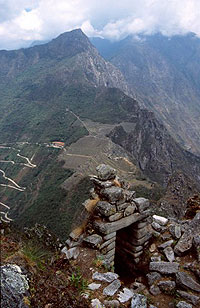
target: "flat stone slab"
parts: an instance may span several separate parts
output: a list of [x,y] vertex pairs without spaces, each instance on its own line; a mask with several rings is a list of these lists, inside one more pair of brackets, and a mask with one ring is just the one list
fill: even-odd
[[200,284],[195,281],[191,276],[184,272],[178,272],[176,275],[176,281],[177,285],[178,285],[183,288],[192,290],[198,292],[200,292]]
[[170,241],[167,241],[157,247],[160,249],[166,249],[164,248],[168,247],[172,245],[174,241],[172,240],[168,240]]
[[200,308],[200,297],[195,295],[181,290],[177,290],[177,294],[179,295],[186,300],[190,302],[194,305],[198,307],[198,304]]
[[123,291],[120,291],[118,295],[118,298],[121,303],[124,303],[128,301],[132,298],[134,293],[133,292],[133,291],[127,288],[123,288]]
[[117,279],[115,280],[103,290],[103,294],[107,296],[113,296],[118,290],[121,286],[121,284],[120,280]]
[[188,302],[182,301],[181,301],[175,306],[178,308],[192,308],[192,305],[187,303]]
[[131,303],[131,308],[147,308],[147,299],[144,295],[138,294],[133,294],[133,297]]
[[117,279],[120,276],[117,274],[112,272],[102,273],[96,272],[92,275],[92,279],[95,280],[103,281],[107,282],[111,282]]
[[97,234],[92,234],[94,235],[91,235],[87,237],[83,240],[85,244],[86,243],[88,246],[95,247],[99,247],[97,246],[101,244],[103,240],[101,236]]
[[169,274],[178,273],[179,267],[179,263],[173,262],[166,262],[163,261],[159,262],[150,262],[150,266],[149,267],[150,271],[154,271],[158,272],[162,274]]
[[100,233],[107,234],[117,231],[123,228],[127,227],[132,224],[145,218],[147,216],[144,214],[135,213],[135,214],[129,216],[121,219],[117,221],[108,223],[106,222],[101,222],[95,221],[94,224],[94,228],[98,230]]
[[101,286],[101,284],[92,283],[88,285],[88,288],[91,290],[96,290],[100,288]]
[[182,255],[192,248],[193,239],[194,235],[192,231],[190,230],[186,230],[188,231],[185,231],[181,238],[180,238],[178,242],[174,248],[175,255],[176,254],[180,256]]

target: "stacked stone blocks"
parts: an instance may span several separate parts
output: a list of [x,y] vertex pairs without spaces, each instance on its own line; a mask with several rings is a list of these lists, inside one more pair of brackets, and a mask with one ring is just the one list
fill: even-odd
[[92,221],[94,233],[84,239],[84,242],[93,247],[98,248],[105,263],[110,264],[114,261],[115,255],[117,230],[118,231],[129,226],[131,231],[127,235],[127,239],[122,245],[124,252],[130,254],[133,262],[138,263],[143,252],[145,246],[148,242],[150,237],[148,226],[148,218],[150,214],[149,209],[149,200],[142,198],[136,198],[134,191],[128,190],[128,185],[119,179],[116,175],[116,170],[106,165],[103,164],[97,167],[97,176],[90,177],[94,185],[94,189],[92,189],[91,194],[92,198],[98,200],[94,209]]

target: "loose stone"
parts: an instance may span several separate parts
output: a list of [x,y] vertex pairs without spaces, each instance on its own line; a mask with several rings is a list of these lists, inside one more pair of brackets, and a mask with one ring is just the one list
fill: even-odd
[[191,276],[184,272],[178,272],[176,275],[176,281],[177,285],[179,285],[181,287],[185,288],[186,290],[189,289],[194,290],[192,291],[200,292],[200,284],[197,283]]
[[193,233],[192,230],[189,230],[185,231],[181,238],[180,238],[178,242],[174,248],[174,252],[179,256],[183,255],[186,252],[192,248],[193,237]]
[[92,283],[88,285],[88,288],[91,290],[96,290],[100,288],[101,286],[101,284]]
[[166,257],[169,262],[173,262],[175,259],[174,253],[173,249],[169,246],[170,247],[166,247],[163,251]]
[[182,301],[181,301],[175,306],[178,308],[192,308],[192,305],[187,303],[188,302]]
[[131,291],[131,290],[127,288],[123,288],[123,293],[121,290],[119,294],[118,293],[118,298],[121,303],[124,303],[131,299],[133,296],[133,291]]
[[117,292],[121,285],[121,284],[120,280],[117,279],[115,280],[103,290],[103,294],[108,296],[112,296]]
[[179,269],[179,263],[173,262],[174,263],[170,262],[166,262],[163,261],[159,262],[150,262],[150,267],[149,265],[150,271],[156,271],[162,274],[170,274],[177,273]]
[[111,282],[119,277],[119,275],[115,273],[111,272],[103,273],[96,272],[92,275],[92,279],[95,280],[110,282]]
[[133,294],[133,297],[131,303],[131,308],[147,308],[147,299],[144,295],[138,294]]
[[165,242],[157,247],[160,249],[165,249],[167,247],[172,245],[174,241],[172,240],[168,240],[170,241]]
[[97,234],[92,234],[94,235],[91,235],[87,237],[83,240],[85,244],[86,243],[88,246],[93,247],[97,247],[101,244],[103,240],[101,236]]
[[159,224],[163,226],[167,225],[168,221],[168,219],[164,217],[156,215],[153,215],[153,220]]
[[176,283],[174,281],[168,280],[164,280],[166,281],[161,281],[158,283],[158,287],[161,288],[159,289],[165,293],[172,294],[172,291],[174,291],[176,286]]
[[177,290],[177,294],[178,294],[183,298],[190,302],[195,306],[199,305],[200,307],[200,297],[195,295],[181,290]]
[[109,166],[109,165],[102,164],[100,165],[96,168],[98,176],[99,179],[102,180],[110,180],[115,178],[116,174],[116,170]]

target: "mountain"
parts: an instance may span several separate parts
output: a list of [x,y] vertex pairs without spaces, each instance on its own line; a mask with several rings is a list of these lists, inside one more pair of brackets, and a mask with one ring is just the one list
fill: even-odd
[[150,36],[128,37],[121,41],[113,43],[107,40],[96,38],[91,39],[92,43],[96,46],[102,56],[116,66],[123,74],[129,86],[130,94],[139,101],[141,106],[146,108],[154,112],[159,120],[164,124],[172,136],[184,147],[194,153],[200,154],[200,78],[200,39],[192,34],[181,36],[166,37],[159,34]]
[[62,34],[57,38],[45,44],[15,51],[0,51],[0,62],[2,69],[0,73],[0,87],[1,91],[0,102],[0,194],[1,206],[5,212],[5,204],[10,210],[10,217],[21,226],[32,225],[37,222],[45,225],[62,238],[66,238],[72,227],[78,224],[84,214],[83,201],[89,196],[90,186],[89,176],[95,173],[95,167],[101,163],[106,163],[114,167],[123,178],[128,180],[136,188],[140,186],[144,187],[146,191],[153,191],[152,181],[157,183],[156,189],[162,190],[173,173],[180,171],[193,178],[195,185],[199,186],[200,168],[200,161],[198,157],[182,149],[180,145],[171,137],[166,129],[156,118],[152,112],[142,109],[136,101],[124,93],[129,93],[129,88],[122,73],[114,66],[102,58],[81,30],[76,30]]

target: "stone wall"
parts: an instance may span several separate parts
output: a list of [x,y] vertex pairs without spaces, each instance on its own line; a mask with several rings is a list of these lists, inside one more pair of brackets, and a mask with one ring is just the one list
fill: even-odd
[[[116,175],[116,170],[115,170],[109,166],[103,164],[97,167],[97,176],[91,177],[91,181],[94,183],[94,187],[91,191],[91,199],[85,201],[84,206],[91,214],[90,222],[86,228],[86,232],[83,240],[84,244],[99,250],[102,258],[106,264],[113,264],[115,256],[116,244],[116,236],[118,231],[129,227],[129,231],[126,237],[121,239],[120,248],[121,252],[125,254],[130,254],[133,262],[138,263],[145,247],[149,241],[150,235],[148,227],[148,218],[150,214],[149,209],[150,205],[148,200],[144,198],[136,198],[135,192],[128,190],[128,184],[120,180]],[[73,232],[70,236],[73,237]]]

